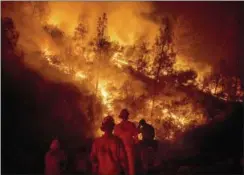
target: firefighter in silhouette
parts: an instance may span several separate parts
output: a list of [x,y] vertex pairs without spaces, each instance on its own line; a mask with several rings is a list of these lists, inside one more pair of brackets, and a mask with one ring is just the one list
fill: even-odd
[[134,175],[135,173],[135,145],[138,141],[138,131],[135,125],[135,124],[130,121],[128,121],[129,115],[129,113],[127,109],[123,109],[120,113],[119,118],[123,119],[122,120],[120,123],[115,126],[114,133],[116,136],[120,137],[124,144],[128,160],[129,170],[129,175]]
[[142,140],[147,141],[145,140],[150,141],[154,140],[155,134],[155,130],[153,126],[147,123],[146,122],[144,119],[141,119],[139,122],[139,124],[138,129],[140,134],[141,132],[142,136]]
[[50,146],[50,150],[46,153],[45,158],[45,175],[60,175],[62,170],[62,164],[65,162],[66,158],[65,154],[63,153],[65,152],[60,149],[60,144],[58,139],[54,139],[51,144]]
[[158,155],[157,157],[158,151],[158,146],[159,146],[158,142],[154,139],[155,137],[155,131],[153,126],[147,123],[146,122],[144,119],[140,120],[138,128],[140,133],[142,134],[142,139],[138,144],[138,152],[137,154],[139,158],[140,164],[139,163],[141,171],[140,174],[158,174],[159,172],[160,160],[158,160]]
[[94,174],[103,175],[117,175],[123,173],[127,174],[128,168],[126,153],[122,142],[121,139],[114,135],[113,134],[114,124],[115,126],[114,120],[111,116],[107,116],[103,121],[102,124],[101,129],[104,133],[102,137],[96,138],[94,142],[93,142],[91,154],[90,156],[92,164],[92,170]]

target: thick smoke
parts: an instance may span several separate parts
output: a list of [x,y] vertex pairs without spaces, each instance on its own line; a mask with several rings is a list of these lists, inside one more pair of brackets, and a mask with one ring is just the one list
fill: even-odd
[[[89,2],[56,2],[40,3],[34,2],[28,3],[17,2],[13,3],[6,3],[3,13],[3,17],[11,17],[14,21],[17,30],[20,34],[18,45],[26,54],[26,61],[36,68],[41,70],[42,66],[35,64],[39,64],[38,60],[38,56],[32,54],[47,48],[53,53],[58,55],[63,52],[63,48],[68,45],[76,27],[81,22],[87,25],[88,35],[86,38],[90,41],[96,36],[97,20],[104,12],[107,13],[108,19],[108,35],[112,41],[116,41],[121,44],[132,45],[138,40],[143,39],[153,42],[155,36],[157,32],[158,28],[157,24],[147,19],[143,19],[143,14],[149,14],[153,12],[153,6],[149,3],[135,3],[129,2],[125,3]],[[46,32],[44,30],[43,26],[48,24],[53,25],[65,33],[65,39],[62,43],[54,42],[50,35]],[[43,8],[40,10],[40,5]]]
[[[185,69],[188,67],[196,71],[201,76],[207,76],[214,69],[219,69],[221,62],[225,60],[227,67],[233,70],[236,66],[234,61],[229,61],[235,59],[235,53],[233,49],[237,30],[236,31],[237,21],[236,14],[233,10],[233,5],[230,6],[232,10],[226,15],[225,11],[228,4],[221,6],[214,5],[214,8],[204,4],[199,4],[194,8],[190,8],[194,5],[188,4],[184,4],[177,6],[173,3],[164,3],[160,4],[148,2],[63,2],[29,2],[31,3],[15,2],[11,3],[7,2],[2,12],[3,16],[7,16],[12,17],[20,34],[19,45],[26,53],[31,53],[39,50],[44,47],[49,46],[53,52],[59,53],[63,48],[57,45],[43,29],[44,23],[55,25],[63,31],[67,36],[71,36],[80,20],[88,26],[88,39],[93,38],[96,34],[97,19],[105,12],[108,17],[108,35],[112,41],[116,41],[121,44],[132,45],[141,40],[148,41],[152,44],[159,28],[158,19],[166,13],[173,16],[175,27],[175,43],[178,53],[176,65],[177,69]],[[212,16],[203,12],[208,11],[213,11],[218,8],[216,15]],[[199,13],[193,15],[197,10]],[[188,66],[182,64],[184,61]]]

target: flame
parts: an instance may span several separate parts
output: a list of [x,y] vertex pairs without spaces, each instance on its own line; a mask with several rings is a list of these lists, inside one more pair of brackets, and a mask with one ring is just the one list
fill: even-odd
[[75,78],[78,80],[83,80],[87,78],[86,74],[85,74],[81,71],[79,71],[75,73]]
[[[161,113],[156,113],[152,119],[149,113],[138,113],[134,120],[138,122],[142,116],[150,123],[155,126],[158,131],[161,127],[158,123],[166,123],[170,121],[171,125],[166,134],[165,133],[161,134],[164,135],[164,139],[173,140],[177,137],[176,133],[177,129],[183,132],[193,125],[201,125],[205,123],[206,119],[202,112],[196,113],[193,106],[190,104],[183,106],[182,111],[174,111],[172,105],[172,109],[166,108],[160,104],[160,101],[155,101],[155,106],[160,106],[161,110]],[[204,89],[202,88],[204,79],[212,72],[211,67],[207,66],[203,69],[199,70],[195,63],[195,65],[190,65],[184,61],[186,59],[177,56],[177,60],[174,65],[174,71],[182,71],[193,70],[197,71],[197,76],[195,80],[188,81],[186,85],[194,84],[200,89],[204,92],[208,92],[215,95],[223,91],[223,87],[219,85],[216,89],[216,84],[212,82],[207,85]],[[118,90],[115,92],[110,92],[109,89],[116,86],[115,82],[111,83],[113,80],[108,77],[103,77],[99,79],[98,89],[99,93],[98,94],[104,107],[103,117],[108,114],[113,114],[116,112],[114,108],[113,102],[117,99],[121,99],[122,97]],[[77,67],[72,69],[71,72],[71,67],[67,66],[63,63],[56,65],[52,62],[51,58],[54,54],[49,47],[43,47],[42,51],[49,63],[51,65],[66,73],[71,75],[75,80],[80,81],[88,78],[87,76],[81,68]],[[115,65],[123,71],[124,66],[130,66],[134,68],[137,66],[133,63],[133,59],[129,64],[129,61],[125,59],[124,52],[120,51],[114,53],[111,57],[110,62]],[[93,62],[96,54],[92,51],[87,51],[87,50],[83,53],[86,60],[86,62]],[[152,100],[146,101],[147,111],[150,111],[152,106]],[[112,41],[114,40],[119,41],[123,46],[123,42],[115,35],[112,36]],[[102,133],[98,127],[95,132],[95,136],[100,136]],[[148,72],[147,76],[154,79],[154,75],[150,75]],[[163,75],[168,75],[168,71],[164,70]],[[77,48],[74,46],[74,50],[76,53]],[[116,123],[118,123],[118,118],[115,118]],[[147,69],[149,73],[151,68]],[[152,64],[151,60],[148,61]],[[81,53],[79,50],[77,53]],[[185,111],[188,111],[186,115]],[[96,125],[99,126],[99,123]]]
[[[184,132],[189,126],[193,125],[197,126],[206,123],[206,119],[203,114],[198,114],[194,113],[194,107],[187,108],[184,110],[189,110],[188,114],[183,114],[182,116],[181,112],[177,112],[180,114],[177,114],[173,112],[169,109],[165,108],[162,107],[162,114],[153,119],[149,117],[149,115],[142,114],[138,114],[138,116],[133,120],[138,122],[142,117],[141,116],[146,119],[149,123],[155,126],[157,130],[160,130],[160,126],[158,126],[158,121],[153,120],[157,119],[162,123],[169,121],[173,124],[173,128],[168,128],[168,130],[166,134],[165,133],[163,138],[171,141],[175,140],[177,136],[175,132],[175,130],[179,130],[180,128],[181,132]],[[114,114],[114,111],[112,103],[114,99],[116,99],[117,98],[107,91],[108,85],[108,84],[103,82],[99,84],[99,89],[101,97],[102,104],[106,105],[105,106],[104,116],[107,114]],[[102,131],[98,128],[95,133],[96,136],[100,136],[102,135]],[[81,79],[85,78],[85,75],[84,75],[79,72],[75,75],[77,76],[77,74],[83,78]],[[115,122],[118,123],[120,119],[116,118],[115,117]],[[161,139],[160,134],[156,135]],[[149,106],[151,106],[151,99],[149,103]],[[159,105],[159,101],[155,103],[158,103],[158,104],[155,105]]]
[[100,82],[99,85],[99,90],[102,98],[102,102],[106,107],[106,111],[109,112],[113,110],[112,104],[111,103],[112,97],[107,90],[107,83],[103,81],[104,82]]
[[[175,131],[179,129],[182,133],[183,132],[193,125],[198,126],[203,124],[206,123],[206,119],[202,113],[201,109],[195,110],[194,108],[190,103],[185,105],[182,105],[180,109],[175,111],[174,106],[170,106],[173,108],[166,108],[160,103],[162,102],[157,100],[154,102],[156,107],[157,105],[159,109],[160,108],[161,108],[161,112],[157,112],[154,114],[155,116],[153,119],[149,117],[146,117],[147,122],[148,121],[155,126],[156,126],[156,130],[160,130],[160,129],[164,123],[166,123],[170,122],[171,126],[163,129],[168,131],[166,133],[162,133],[163,136],[164,134],[164,138],[170,140],[174,140],[177,136]],[[152,105],[152,100],[148,100],[147,103],[148,108],[150,109]]]
[[44,55],[48,56],[53,54],[52,53],[48,47],[45,47],[43,50]]
[[130,64],[122,58],[122,53],[118,52],[116,52],[113,56],[111,60],[111,62],[120,68],[122,68],[123,66],[127,66]]
[[60,19],[57,17],[50,17],[48,21],[47,20],[47,24],[54,25],[52,26],[60,27],[60,23],[61,23]]
[[[203,125],[206,121],[206,117],[201,106],[195,107],[193,101],[177,106],[173,104],[174,100],[178,102],[178,95],[180,99],[184,94],[175,92],[175,96],[169,97],[160,93],[154,101],[155,111],[151,117],[152,100],[148,89],[133,83],[137,81],[144,84],[142,80],[134,78],[125,69],[129,67],[137,72],[137,55],[135,55],[136,49],[129,54],[127,52],[131,47],[136,46],[139,41],[148,41],[150,51],[145,60],[147,64],[144,68],[144,72],[140,73],[151,79],[155,79],[155,75],[151,73],[153,69],[154,59],[153,53],[151,52],[155,37],[157,35],[159,26],[156,21],[148,17],[153,11],[151,3],[137,3],[133,2],[119,3],[100,3],[74,2],[70,3],[58,2],[49,2],[50,14],[46,15],[47,19],[44,23],[36,24],[39,21],[30,16],[27,16],[34,20],[22,20],[19,14],[13,17],[17,25],[17,29],[20,30],[20,45],[26,45],[26,40],[30,38],[38,38],[33,41],[41,52],[41,60],[47,62],[50,67],[50,72],[54,69],[60,71],[54,76],[63,78],[63,74],[69,75],[66,77],[71,82],[75,84],[83,83],[89,86],[89,90],[95,94],[100,102],[103,110],[103,114],[100,119],[105,115],[118,113],[122,106],[128,106],[139,105],[140,110],[135,107],[131,107],[134,113],[133,121],[138,122],[142,117],[155,126],[158,134],[157,137],[173,140],[177,137],[177,132],[183,132],[193,126]],[[187,82],[184,86],[193,85],[201,91],[205,93],[209,93],[216,97],[224,100],[228,99],[230,95],[226,92],[223,85],[218,85],[213,81],[204,86],[204,82],[215,70],[211,65],[201,62],[197,62],[189,56],[179,53],[173,66],[174,73],[192,70],[196,72],[197,77]],[[106,55],[109,61],[105,63],[101,61],[102,65],[107,65],[99,71],[98,93],[94,93],[96,88],[94,81],[97,78],[94,72],[94,60],[98,59],[94,47],[91,43],[96,36],[97,22],[98,17],[105,11],[108,16],[108,24],[106,33],[109,37],[112,44],[116,43],[119,47]],[[55,26],[66,34],[62,38],[64,42],[54,41],[51,35],[46,34],[42,28],[47,24]],[[80,22],[84,22],[89,31],[85,39],[81,41],[75,41],[71,39],[74,35],[75,29]],[[240,101],[244,94],[241,88],[241,82],[238,82],[237,93]],[[94,129],[95,134],[101,135],[100,125],[96,123]],[[71,45],[71,55],[65,55],[63,51]],[[170,76],[171,73],[163,70],[163,76]],[[32,26],[25,21],[35,21]],[[33,53],[36,49],[30,50],[27,51]],[[223,96],[219,96],[220,93],[226,94]],[[115,118],[116,124],[119,118]],[[43,70],[39,68],[38,71],[42,72]],[[22,8],[16,7],[17,10]],[[101,122],[99,120],[94,122]]]

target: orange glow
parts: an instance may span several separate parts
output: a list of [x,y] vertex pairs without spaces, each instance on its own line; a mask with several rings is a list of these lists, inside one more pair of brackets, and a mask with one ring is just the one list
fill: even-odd
[[111,111],[112,110],[111,99],[111,94],[109,94],[109,93],[106,89],[106,83],[103,82],[99,84],[99,88],[102,99],[103,104],[106,106],[108,111]]
[[[150,14],[154,12],[154,8],[150,2],[88,2],[49,2],[50,13],[46,15],[46,22],[38,22],[33,16],[27,16],[33,20],[23,21],[18,13],[13,17],[20,34],[19,46],[24,49],[26,53],[30,55],[38,50],[41,54],[37,56],[37,60],[35,64],[49,64],[46,76],[53,79],[68,81],[80,88],[81,93],[83,93],[81,86],[83,84],[88,87],[89,93],[96,95],[98,103],[101,107],[102,115],[95,112],[99,119],[94,122],[94,127],[93,131],[95,135],[101,135],[100,126],[101,119],[108,114],[114,115],[117,124],[120,120],[115,116],[124,107],[130,108],[132,112],[132,120],[137,123],[141,118],[145,118],[148,122],[154,125],[157,131],[157,138],[164,139],[173,140],[177,138],[177,133],[186,131],[192,127],[201,125],[205,123],[207,117],[203,106],[199,105],[184,93],[173,85],[169,88],[165,87],[158,87],[161,91],[157,94],[153,104],[152,100],[153,82],[156,76],[153,72],[155,69],[155,54],[153,51],[153,45],[160,26],[157,20],[150,19]],[[196,73],[196,78],[188,81],[181,86],[187,86],[191,85],[201,92],[210,94],[220,99],[227,100],[230,96],[228,92],[225,92],[225,87],[220,84],[216,87],[216,83],[212,81],[204,85],[205,80],[215,73],[213,66],[202,62],[196,62],[195,59],[186,56],[179,52],[173,65],[173,73],[166,70],[162,70],[163,77],[170,77],[176,73],[192,70]],[[115,48],[109,48],[105,55],[105,59],[103,61],[96,52],[96,48],[97,24],[98,19],[104,12],[107,14],[108,22],[104,35],[108,36],[108,40],[112,47],[116,44]],[[148,55],[144,55],[140,58],[144,59],[143,71],[139,72],[138,63],[138,45],[143,41],[148,42]],[[64,36],[57,39],[43,29],[47,23],[57,27],[60,31],[64,32]],[[74,42],[75,29],[80,23],[84,24],[88,31],[85,37]],[[241,82],[238,83],[237,90],[238,102],[244,96],[244,92],[241,88]],[[44,70],[42,66],[31,66],[42,74]],[[139,74],[139,76],[131,74],[128,68]],[[37,46],[38,49],[29,49],[31,45]],[[97,59],[100,68],[95,67]],[[33,62],[33,57],[25,62]],[[99,79],[97,87],[95,81]],[[221,92],[225,96],[218,96]],[[187,103],[181,103],[184,99]],[[189,49],[189,53],[194,47]],[[152,106],[154,109],[152,113]]]
[[56,17],[52,17],[48,19],[50,20],[47,21],[48,24],[53,25],[57,27],[60,27],[60,24],[61,22],[58,17],[54,18]]
[[76,79],[81,80],[88,78],[87,77],[83,72],[79,71],[78,73],[77,71],[75,75]]

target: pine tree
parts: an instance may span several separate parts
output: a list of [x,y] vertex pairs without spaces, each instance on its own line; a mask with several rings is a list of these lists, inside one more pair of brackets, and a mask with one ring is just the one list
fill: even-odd
[[105,58],[106,52],[108,50],[109,44],[108,38],[106,34],[107,26],[107,17],[106,13],[103,13],[102,17],[100,17],[98,18],[97,29],[97,35],[95,41],[95,50],[97,57],[95,61],[96,77],[96,87],[95,94],[97,95],[98,88],[99,84],[99,76],[100,66],[101,61],[103,62]]
[[[99,85],[99,79],[100,71],[102,63],[106,62],[105,57],[109,49],[110,45],[110,43],[106,33],[107,31],[107,16],[104,12],[102,16],[98,18],[97,27],[97,33],[96,37],[92,43],[91,44],[95,53],[96,57],[94,61],[94,65],[95,81],[95,92],[94,96],[97,97]],[[95,100],[91,103],[93,103],[93,113],[95,114],[97,103],[97,101]]]
[[145,74],[146,72],[146,68],[148,64],[148,61],[147,63],[149,54],[150,51],[148,47],[148,43],[144,42],[142,42],[138,47],[138,51],[136,61],[136,67],[137,71],[138,71]]
[[165,75],[172,74],[173,72],[173,65],[175,61],[176,54],[173,47],[174,47],[173,40],[173,33],[172,26],[168,17],[166,17],[162,19],[162,23],[160,28],[159,31],[159,36],[156,37],[155,43],[153,47],[154,55],[154,64],[152,72],[154,79],[153,95],[152,106],[151,116],[153,116],[153,115],[155,96],[157,92],[157,86],[159,82],[161,77]]
[[80,22],[76,28],[74,34],[73,38],[75,45],[75,53],[78,55],[82,55],[84,52],[85,48],[84,43],[84,39],[85,41],[88,31],[88,30],[86,26],[83,22]]

